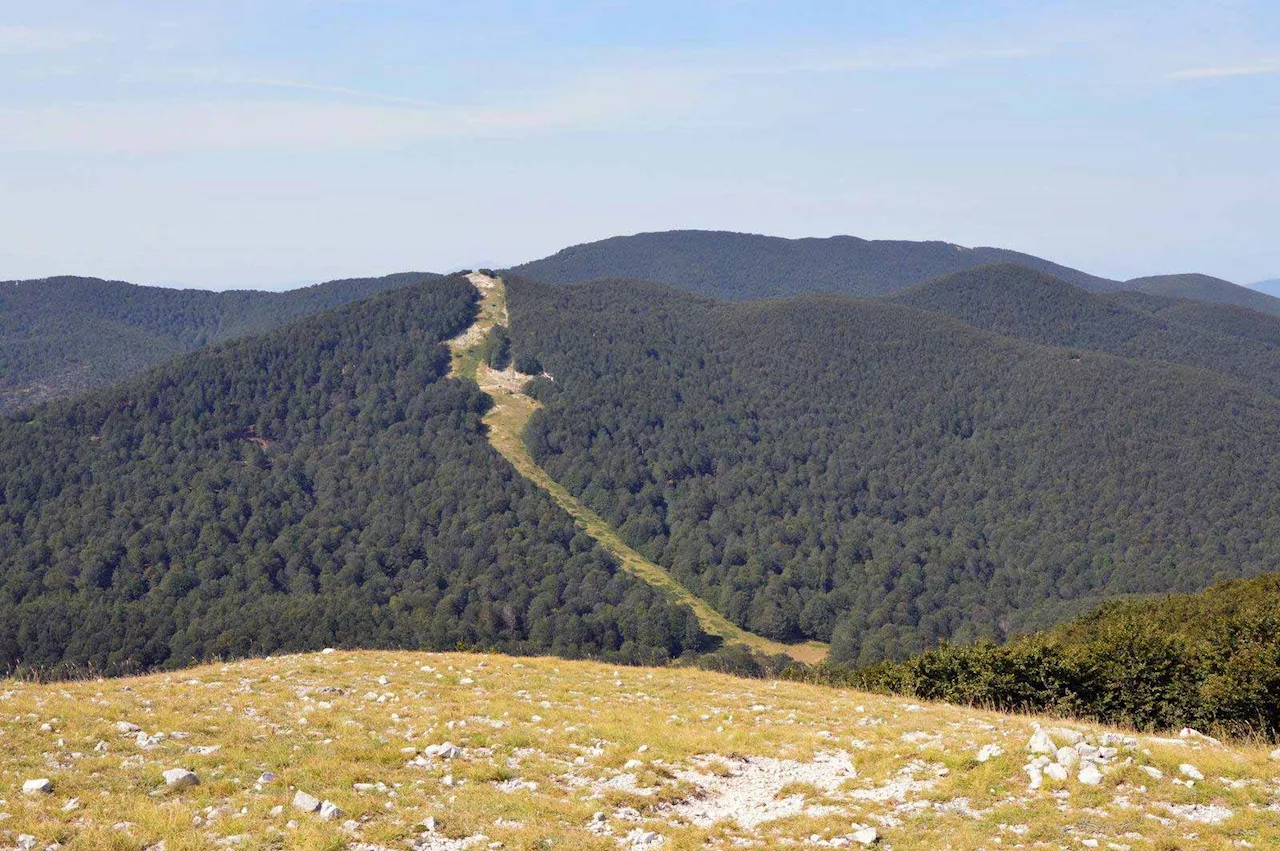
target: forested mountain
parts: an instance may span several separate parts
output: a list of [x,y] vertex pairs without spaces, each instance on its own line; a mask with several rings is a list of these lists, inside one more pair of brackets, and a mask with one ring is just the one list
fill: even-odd
[[866,688],[883,689],[927,699],[974,704],[1014,712],[1053,712],[1146,729],[1175,729],[1188,726],[1232,734],[1280,735],[1280,573],[1251,579],[1229,581],[1195,594],[1110,602],[1094,612],[1048,631],[1018,638],[1005,645],[942,646],[901,663],[889,663],[831,678]]
[[57,277],[37,280],[0,282],[0,414],[55,398],[64,398],[137,374],[148,366],[190,349],[272,329],[298,318],[437,276],[421,273],[401,273],[382,277],[339,280],[285,292],[181,290],[78,277]]
[[1217,278],[1201,274],[1178,274],[1146,277],[1129,280],[1123,284],[1123,288],[1164,296],[1236,305],[1267,313],[1280,315],[1280,299],[1270,295]]
[[473,383],[447,378],[451,354],[441,342],[470,325],[476,313],[477,291],[462,277],[449,277],[413,285],[261,335],[189,353],[137,379],[0,419],[0,670],[23,665],[116,672],[134,666],[178,665],[217,655],[243,655],[328,646],[447,648],[462,646],[651,662],[680,654],[704,641],[693,615],[621,570],[538,489],[524,480],[487,444],[480,421],[489,401]]
[[733,301],[790,296],[803,293],[838,293],[855,296],[879,296],[949,273],[996,262],[1012,262],[1049,273],[1091,291],[1116,289],[1115,283],[1029,255],[999,248],[968,248],[944,242],[871,241],[845,235],[822,239],[790,239],[729,232],[697,231],[671,231],[618,237],[567,248],[549,257],[515,267],[514,272],[550,284],[568,284],[603,278],[642,279],[659,282],[693,293]]
[[955,273],[902,291],[891,298],[899,303],[945,313],[980,328],[1042,344],[1080,348],[1127,357],[1161,360],[1211,370],[1251,384],[1280,397],[1280,318],[1233,306],[1133,293],[1091,294],[1052,276],[1013,264],[998,264]]
[[607,282],[555,288],[512,278],[507,289],[514,352],[536,357],[554,377],[532,387],[545,404],[527,429],[529,449],[552,476],[620,529],[625,538],[736,622],[770,638],[830,638],[835,659],[858,662],[905,656],[945,638],[964,642],[1049,625],[1115,595],[1198,590],[1221,578],[1254,575],[1280,567],[1280,407],[1274,396],[1198,368],[1029,343],[993,334],[941,314],[894,303],[823,297],[735,304],[717,303],[644,282]]

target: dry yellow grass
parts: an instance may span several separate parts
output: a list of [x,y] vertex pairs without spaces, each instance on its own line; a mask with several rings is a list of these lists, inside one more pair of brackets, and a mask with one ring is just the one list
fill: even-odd
[[[881,846],[897,849],[1058,848],[1177,848],[1280,847],[1280,772],[1263,749],[1142,738],[1117,756],[1098,787],[1052,781],[1032,792],[1022,768],[1034,719],[798,684],[746,680],[687,669],[642,669],[542,658],[370,651],[283,656],[130,679],[41,684],[0,680],[0,847],[15,847],[21,835],[73,849],[274,849],[448,849],[469,838],[473,848],[619,848],[634,831],[655,833],[664,849],[779,847],[794,839],[814,848],[848,836],[855,825],[877,827]],[[331,822],[289,806],[296,788],[337,804],[346,814]],[[161,772],[176,766],[196,771],[202,784],[176,792],[165,791]],[[120,721],[166,736],[147,747],[115,727]],[[1173,783],[1182,763],[1193,763],[1206,777],[1190,787]],[[452,760],[422,756],[426,748],[449,741],[462,750]],[[23,795],[24,780],[50,778],[52,794]],[[822,754],[843,754],[853,772],[828,772]],[[1099,737],[1104,728],[1040,719]],[[976,752],[992,743],[1005,752],[981,764]],[[744,799],[721,799],[716,782]],[[263,771],[276,774],[275,782],[256,784]],[[720,821],[697,823],[703,810]],[[1164,772],[1157,781],[1142,766]]]

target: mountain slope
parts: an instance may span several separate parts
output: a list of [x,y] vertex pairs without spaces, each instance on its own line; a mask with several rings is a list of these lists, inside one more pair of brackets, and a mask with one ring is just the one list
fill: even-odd
[[0,414],[41,402],[70,396],[137,374],[148,366],[187,350],[275,328],[295,319],[437,276],[420,273],[401,273],[377,278],[339,280],[285,292],[177,290],[89,278],[59,277],[30,281],[0,282]]
[[451,354],[442,342],[469,326],[476,313],[477,290],[463,278],[451,277],[411,286],[259,336],[188,354],[137,379],[0,420],[0,665],[108,672],[334,644],[370,647],[478,647],[603,657],[626,661],[661,660],[701,646],[706,641],[691,613],[622,571],[543,494],[519,477],[486,443],[480,422],[489,402],[473,383],[447,379]]
[[899,303],[950,315],[976,327],[1041,344],[1086,349],[1131,358],[1162,360],[1214,371],[1280,396],[1280,318],[1238,307],[1137,294],[1092,294],[1044,273],[1011,264],[999,264],[956,273],[908,289],[891,297]]
[[1133,279],[1124,283],[1123,288],[1164,296],[1236,305],[1267,313],[1280,315],[1280,298],[1207,275],[1190,273],[1190,274],[1162,275]]
[[603,278],[652,280],[697,294],[734,301],[790,296],[803,293],[837,293],[856,296],[878,296],[951,272],[996,262],[1014,262],[1049,273],[1089,290],[1110,290],[1118,286],[1113,282],[1031,256],[998,248],[967,248],[943,242],[870,241],[844,235],[823,239],[791,239],[727,232],[699,231],[674,231],[617,237],[564,249],[549,257],[514,267],[514,273],[551,284],[568,284]]
[[[7,720],[0,769],[10,819],[0,822],[0,845],[15,846],[23,835],[69,848],[296,849],[447,851],[488,848],[611,851],[618,849],[859,848],[874,839],[896,851],[969,851],[998,847],[1185,849],[1278,846],[1280,826],[1274,811],[1274,766],[1258,743],[1223,746],[1198,737],[1138,736],[1127,730],[919,702],[798,683],[742,679],[687,669],[622,668],[596,663],[451,653],[341,652],[254,660],[128,680],[42,684],[0,680]],[[1040,785],[1031,787],[1029,744],[1037,733],[1070,752],[1040,756]],[[166,787],[162,772],[181,767],[195,772],[199,785]],[[339,808],[322,814],[293,805],[298,791]],[[49,793],[21,795],[24,781],[48,778]],[[1097,786],[1079,780],[1086,761],[1097,769]],[[1204,778],[1186,786],[1184,764]],[[1056,780],[1047,765],[1073,765]]]
[[1280,400],[1199,369],[1012,341],[936,313],[879,301],[818,297],[737,305],[704,300],[653,284],[620,281],[555,288],[509,278],[507,290],[515,350],[536,356],[556,380],[535,382],[533,393],[544,405],[526,431],[531,454],[552,477],[619,529],[625,540],[739,625],[775,639],[831,638],[834,658],[865,662],[908,655],[945,638],[963,641],[1051,624],[1118,594],[1198,590],[1223,577],[1256,575],[1280,565],[1280,420]]

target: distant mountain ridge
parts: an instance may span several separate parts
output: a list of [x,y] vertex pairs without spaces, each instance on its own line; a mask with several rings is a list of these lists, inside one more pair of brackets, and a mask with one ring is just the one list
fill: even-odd
[[1249,289],[1275,297],[1280,298],[1280,278],[1275,278],[1257,282],[1251,285]]
[[284,292],[180,290],[83,277],[64,276],[24,281],[0,282],[0,414],[53,399],[69,397],[134,375],[151,365],[190,349],[265,331],[310,314],[340,306],[407,285],[440,277],[431,273],[408,272],[376,277],[337,280]]
[[1280,317],[1244,308],[1133,292],[1090,293],[1053,276],[1014,264],[999,264],[958,272],[913,287],[889,297],[895,302],[948,315],[985,330],[1041,344],[1084,349],[1123,357],[1164,361],[1209,370],[1280,396]]
[[1105,278],[1018,251],[991,247],[970,248],[942,241],[869,240],[851,236],[793,239],[722,231],[682,230],[620,236],[566,248],[548,257],[514,266],[512,272],[556,286],[602,279],[650,280],[700,295],[734,302],[815,293],[832,293],[860,297],[885,296],[938,277],[996,263],[1013,263],[1048,274],[1089,292],[1136,291],[1161,296],[1241,306],[1280,316],[1280,298],[1202,274],[1159,275],[1122,281]]
[[687,230],[621,236],[567,248],[551,256],[514,267],[515,272],[538,281],[560,285],[604,278],[652,280],[697,294],[733,301],[823,292],[862,297],[881,296],[945,274],[997,262],[1013,262],[1048,273],[1085,289],[1099,291],[1118,289],[1119,283],[1016,251],[997,248],[969,248],[945,242],[867,240],[849,236],[796,239],[718,231]]
[[1267,293],[1241,286],[1219,278],[1197,273],[1161,275],[1130,279],[1121,288],[1171,297],[1238,305],[1263,312],[1280,315],[1280,299]]

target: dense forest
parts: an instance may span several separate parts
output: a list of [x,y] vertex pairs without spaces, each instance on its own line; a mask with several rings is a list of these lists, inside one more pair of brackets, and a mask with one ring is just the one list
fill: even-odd
[[855,671],[834,668],[793,674],[921,698],[980,705],[1015,712],[1049,712],[1148,729],[1175,729],[1186,726],[1238,735],[1280,735],[1280,575],[1271,574],[1251,580],[1234,580],[1193,595],[1174,595],[1164,599],[1110,602],[1097,611],[1052,630],[1018,638],[1001,647],[987,642],[969,646],[945,645],[900,663],[886,663]]
[[1127,357],[1168,361],[1215,371],[1280,396],[1280,318],[1237,307],[1130,293],[1092,294],[1046,274],[1014,264],[999,264],[956,273],[905,290],[892,297],[895,302],[951,315],[977,327],[1037,343],[1085,349]]
[[385,291],[437,277],[422,273],[402,273],[383,277],[340,280],[283,292],[178,290],[90,278],[60,277],[29,281],[0,282],[0,414],[57,398],[66,398],[137,374],[147,367],[194,348],[272,329],[304,316],[357,301]]
[[451,355],[441,343],[473,321],[478,293],[464,278],[451,276],[404,288],[261,335],[184,355],[140,378],[0,420],[0,671],[26,666],[64,672],[90,668],[103,672],[185,664],[201,659],[337,646],[440,648],[467,647],[660,663],[706,643],[693,614],[624,572],[537,488],[524,480],[488,446],[480,420],[489,402],[473,383],[446,378]]
[[1280,315],[1280,298],[1207,275],[1193,274],[1160,275],[1133,279],[1124,283],[1123,288],[1163,296],[1235,305],[1267,313]]
[[1113,290],[1120,284],[1019,252],[995,248],[968,248],[944,242],[872,241],[844,235],[823,239],[789,239],[731,232],[674,231],[617,237],[567,248],[549,257],[514,267],[515,274],[552,284],[569,284],[598,279],[640,279],[663,283],[696,294],[733,301],[792,296],[805,293],[836,293],[862,297],[879,296],[943,275],[991,263],[1012,262],[1040,270],[1089,290]]
[[536,379],[532,390],[545,404],[526,431],[530,450],[551,475],[620,529],[624,537],[735,622],[770,637],[831,639],[834,659],[859,664],[909,656],[946,639],[963,643],[1049,626],[1118,595],[1198,590],[1224,578],[1258,575],[1280,564],[1280,400],[1249,385],[1181,365],[1029,343],[982,330],[941,314],[886,302],[823,297],[735,304],[717,303],[644,282],[606,282],[556,288],[509,276],[507,290],[513,350],[536,357],[555,379]]

